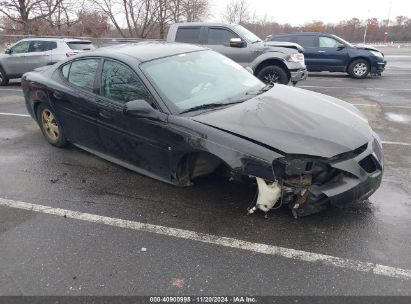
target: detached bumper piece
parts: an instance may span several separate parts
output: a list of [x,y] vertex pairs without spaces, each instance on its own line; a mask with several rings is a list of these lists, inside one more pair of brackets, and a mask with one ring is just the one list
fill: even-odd
[[379,188],[382,179],[383,169],[383,157],[380,144],[375,140],[367,144],[360,147],[353,151],[339,155],[327,160],[311,158],[303,159],[287,159],[277,160],[273,163],[275,172],[277,177],[282,176],[282,202],[288,205],[295,217],[305,216],[322,211],[330,206],[342,207],[357,202],[365,200]]

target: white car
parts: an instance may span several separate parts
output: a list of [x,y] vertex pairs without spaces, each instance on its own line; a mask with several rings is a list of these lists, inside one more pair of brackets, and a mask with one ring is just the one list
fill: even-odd
[[66,58],[81,52],[89,51],[95,48],[91,41],[66,38],[25,38],[16,43],[9,48],[5,50],[5,54],[0,54],[0,85],[7,85],[10,79],[15,78],[19,78],[25,73],[33,70],[39,67],[53,64]]

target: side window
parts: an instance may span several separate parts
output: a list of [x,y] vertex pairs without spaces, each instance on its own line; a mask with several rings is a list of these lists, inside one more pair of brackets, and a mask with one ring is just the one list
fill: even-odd
[[200,27],[189,27],[183,28],[185,27],[179,27],[177,30],[175,41],[177,42],[190,43],[197,43],[197,44],[201,43],[200,38]]
[[292,37],[290,36],[281,36],[277,37],[272,37],[271,40],[272,41],[290,42],[294,42]]
[[[85,59],[74,61],[71,64],[70,68],[66,68],[68,65],[63,66],[62,71],[63,75],[68,74],[68,81],[73,84],[88,91],[92,92],[94,87],[94,82],[97,68],[100,60],[92,58],[94,59]],[[66,71],[65,69],[70,69]]]
[[143,99],[149,103],[154,107],[152,100],[149,93],[137,76],[131,69],[117,62],[109,60],[105,60],[103,66],[101,81],[101,95],[107,98],[123,103],[134,100]]
[[301,36],[297,36],[295,42],[299,44],[304,47],[318,47],[318,40],[317,36],[311,35],[303,35]]
[[47,44],[46,50],[52,50],[57,48],[57,42],[55,41],[48,41]]
[[12,54],[16,54],[27,53],[29,49],[30,43],[30,41],[23,41],[13,46],[11,49]]
[[208,45],[220,45],[229,44],[231,38],[238,38],[238,36],[232,32],[226,29],[220,28],[209,28],[208,33]]
[[29,49],[29,52],[43,52],[57,48],[57,43],[53,41],[47,41],[41,40],[43,41],[31,41]]
[[337,48],[339,44],[340,43],[336,40],[332,38],[328,37],[320,37],[319,39],[319,43],[320,47],[331,48]]

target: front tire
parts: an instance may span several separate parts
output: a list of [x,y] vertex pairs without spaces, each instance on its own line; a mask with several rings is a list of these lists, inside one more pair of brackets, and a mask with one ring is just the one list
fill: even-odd
[[367,60],[363,59],[357,59],[359,60],[355,60],[349,65],[348,70],[349,75],[353,78],[358,79],[364,79],[369,74],[370,70],[370,65]]
[[67,144],[67,140],[65,136],[61,126],[58,121],[54,112],[46,105],[40,104],[37,110],[37,119],[41,130],[44,136],[49,143],[54,146],[58,147],[62,147]]
[[2,67],[0,67],[0,86],[4,86],[8,84],[9,83],[9,79],[4,71]]
[[267,84],[273,84],[277,83],[284,84],[288,84],[289,80],[289,78],[286,72],[283,68],[280,67],[275,65],[271,65],[271,66],[264,67],[257,75],[258,78],[262,81]]

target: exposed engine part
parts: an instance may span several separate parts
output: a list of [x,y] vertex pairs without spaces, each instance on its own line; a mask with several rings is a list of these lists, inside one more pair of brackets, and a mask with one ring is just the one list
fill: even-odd
[[267,184],[263,179],[256,177],[258,188],[258,195],[256,205],[250,209],[249,208],[248,214],[252,214],[258,209],[262,210],[263,212],[267,212],[274,207],[281,195],[281,188],[277,181],[271,184]]

